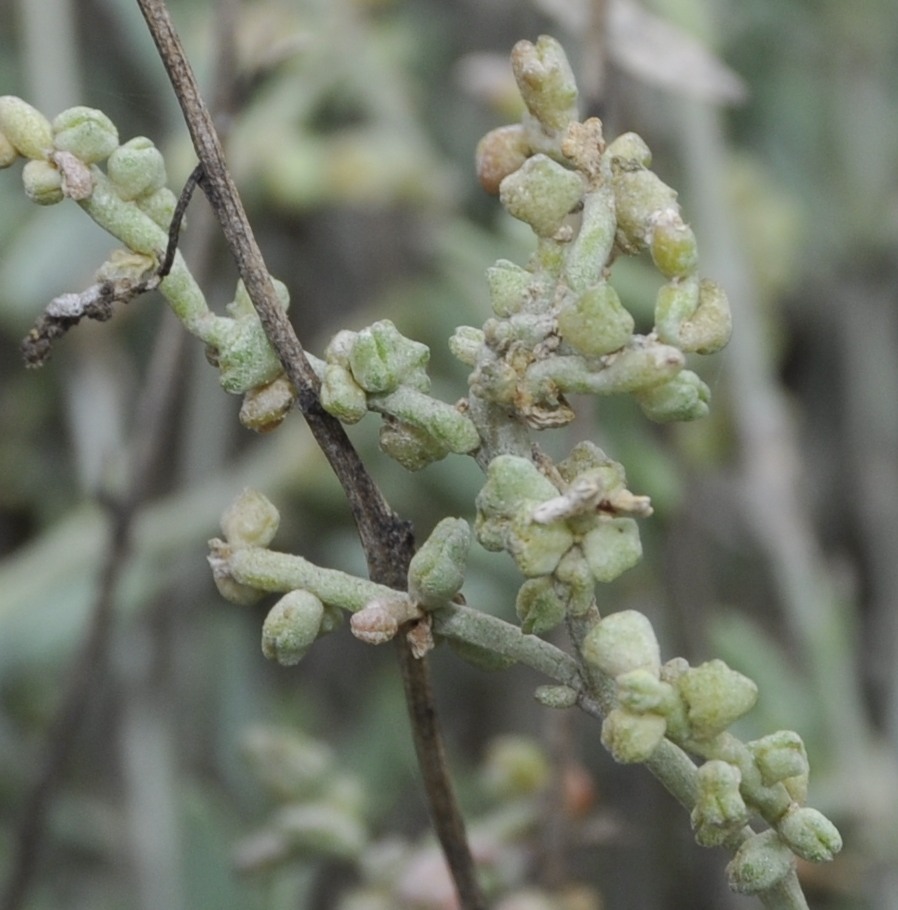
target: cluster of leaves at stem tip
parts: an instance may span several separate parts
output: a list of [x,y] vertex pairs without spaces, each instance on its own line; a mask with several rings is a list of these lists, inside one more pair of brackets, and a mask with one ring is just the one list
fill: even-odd
[[[592,697],[603,707],[602,742],[619,762],[648,762],[665,738],[699,759],[691,819],[699,843],[727,846],[736,853],[727,870],[733,889],[763,893],[791,874],[795,858],[827,861],[842,847],[832,822],[805,804],[809,769],[801,737],[785,730],[745,744],[726,731],[756,701],[756,684],[717,659],[693,668],[682,657],[663,662],[648,618],[630,610],[599,618],[594,589],[635,565],[642,555],[637,520],[652,515],[649,498],[629,492],[623,467],[586,440],[556,464],[533,445],[532,432],[562,427],[576,416],[568,396],[627,394],[655,421],[692,421],[708,413],[709,388],[687,365],[687,356],[714,353],[727,343],[732,325],[726,295],[716,283],[700,277],[695,236],[680,214],[676,193],[651,170],[651,154],[641,137],[628,132],[607,143],[599,119],[577,120],[577,86],[563,51],[552,37],[515,45],[511,65],[526,108],[521,123],[492,130],[480,143],[475,156],[480,184],[534,232],[536,247],[526,266],[500,260],[486,273],[492,314],[481,327],[459,326],[449,342],[452,354],[469,369],[467,396],[452,404],[430,396],[427,346],[404,336],[386,319],[359,331],[339,331],[313,366],[321,381],[321,405],[347,425],[374,411],[381,415],[380,447],[411,471],[453,454],[473,456],[486,474],[472,525],[459,516],[443,519],[416,553],[404,592],[269,549],[279,521],[276,507],[258,492],[244,491],[222,517],[223,539],[211,540],[210,564],[222,595],[244,605],[273,592],[282,594],[263,624],[263,653],[285,665],[298,662],[316,638],[338,627],[346,610],[354,635],[375,644],[406,633],[419,656],[444,637],[466,657],[497,666],[517,658],[508,642],[522,633],[534,639],[567,620],[578,664],[577,683],[540,689],[542,701],[559,708]],[[50,120],[18,97],[0,97],[0,166],[24,157],[24,192],[42,206],[70,198],[124,245],[104,263],[91,290],[54,299],[47,312],[75,322],[99,287],[121,291],[146,281],[162,258],[175,205],[160,152],[143,136],[120,144],[116,128],[103,112],[81,106]],[[179,253],[158,287],[186,328],[204,342],[226,391],[244,395],[241,421],[258,432],[275,428],[290,410],[294,395],[242,285],[223,316],[215,315]],[[524,577],[515,601],[521,627],[499,622],[487,640],[459,597],[472,538],[487,550],[508,553]],[[610,281],[618,257],[647,253],[662,276],[651,333],[636,334],[634,320]],[[766,823],[760,834],[746,827],[754,817]],[[285,308],[288,290],[276,283]]]

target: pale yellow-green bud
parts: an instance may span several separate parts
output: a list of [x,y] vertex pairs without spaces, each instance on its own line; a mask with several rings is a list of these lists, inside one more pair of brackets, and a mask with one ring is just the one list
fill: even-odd
[[213,580],[221,596],[229,602],[239,606],[251,606],[257,603],[265,596],[265,592],[251,586],[239,582],[232,576],[230,566],[230,557],[235,548],[217,539],[209,541],[210,549],[208,561],[212,570]]
[[581,547],[594,578],[598,582],[610,582],[638,563],[642,555],[642,549],[638,526],[632,518],[600,518],[593,529],[587,533],[581,542]]
[[650,622],[646,616],[634,610],[626,610],[610,614],[594,625],[586,635],[583,645],[583,657],[593,666],[613,678],[636,669],[644,669],[658,674],[660,668],[660,647]]
[[539,154],[530,158],[517,170],[503,180],[499,190],[501,203],[511,215],[530,225],[534,232],[541,237],[551,237],[556,234],[566,216],[581,199],[585,187],[582,176],[565,168],[545,155]]
[[619,708],[613,708],[605,718],[602,725],[601,741],[615,760],[621,763],[639,763],[648,760],[664,737],[666,722],[663,716],[656,714],[634,714]]
[[556,39],[544,35],[539,37],[535,45],[528,41],[521,40],[514,46],[511,56],[513,71],[522,97],[530,113],[550,131],[560,131],[576,116],[577,88],[573,74],[563,49]]
[[268,613],[262,628],[262,651],[266,658],[273,660],[284,666],[296,665],[309,649],[319,633],[325,605],[315,596],[308,591],[294,590],[281,597]]
[[382,424],[379,434],[379,445],[382,450],[409,471],[416,471],[444,458],[449,454],[450,449],[423,429],[400,420],[388,419]]
[[744,675],[733,670],[720,660],[713,660],[689,669],[675,682],[687,709],[687,716],[693,735],[699,739],[709,739],[724,731],[736,720],[752,709],[757,701],[758,691],[756,684]]
[[35,158],[26,162],[22,172],[22,177],[25,193],[30,200],[40,205],[50,205],[60,203],[64,197],[62,173],[48,161],[39,158]]
[[773,887],[791,873],[794,867],[795,859],[792,852],[775,831],[769,830],[750,837],[741,844],[736,854],[727,867],[727,876],[730,889],[738,893],[754,894]]
[[501,259],[487,270],[487,280],[489,288],[492,309],[497,316],[505,318],[519,311],[524,303],[529,288],[534,279],[533,273],[507,260]]
[[626,165],[613,161],[612,166],[613,177],[612,182],[616,206],[617,228],[617,245],[627,253],[639,252],[647,247],[652,231],[651,218],[658,211],[676,207],[677,193],[664,183],[653,171],[643,168],[634,168],[630,162]]
[[735,833],[742,829],[749,822],[749,812],[740,792],[741,776],[739,769],[725,761],[711,760],[706,762],[698,769],[696,802],[690,816],[697,842],[705,846],[721,846]]
[[575,544],[565,554],[554,571],[553,578],[565,585],[567,589],[567,610],[571,616],[579,616],[585,614],[593,602],[595,590],[595,579],[580,546]]
[[556,589],[552,576],[529,579],[519,588],[516,599],[516,610],[521,623],[521,629],[526,634],[540,634],[550,630],[556,626],[563,620],[566,609],[566,602]]
[[235,499],[222,515],[221,527],[227,541],[233,547],[266,547],[275,536],[280,518],[278,510],[269,499],[257,491],[245,488]]
[[[256,318],[256,312],[251,299],[242,280],[240,278],[236,284],[234,300],[225,306],[230,316],[236,319],[247,316]],[[279,305],[286,312],[289,307],[290,300],[289,291],[283,282],[272,277],[271,279]]]
[[45,159],[53,149],[53,140],[52,127],[48,119],[35,108],[17,96],[6,95],[0,97],[0,130],[7,142],[22,156],[31,159]]
[[257,433],[268,433],[280,426],[292,407],[296,397],[294,387],[286,375],[281,374],[270,382],[246,391],[239,413],[239,420],[243,426]]
[[681,281],[676,281],[662,286],[657,295],[655,309],[655,330],[660,340],[678,347],[683,351],[709,354],[721,349],[729,340],[732,329],[732,318],[727,297],[719,285],[709,280],[700,281],[694,275]]
[[667,683],[659,679],[656,672],[642,667],[618,675],[615,680],[616,686],[616,697],[620,707],[634,714],[652,713],[665,714],[665,709],[675,696],[673,688]]
[[385,393],[393,390],[402,382],[423,369],[429,358],[428,346],[407,338],[401,334],[390,320],[381,320],[356,334],[349,357],[349,363],[355,381],[369,393]]
[[426,609],[433,609],[444,605],[454,597],[461,589],[472,536],[470,526],[462,519],[449,517],[439,522],[425,542],[412,558],[408,573],[408,592],[411,597]]
[[652,161],[652,157],[650,149],[642,137],[634,132],[626,132],[615,138],[607,147],[606,154],[616,165],[631,169],[650,168]]
[[96,163],[105,159],[117,148],[119,140],[117,129],[109,117],[99,110],[82,106],[78,106],[63,111],[53,121],[53,143],[56,149],[72,152],[85,163]]
[[514,455],[499,455],[490,462],[487,471],[486,482],[477,497],[476,503],[478,511],[490,515],[509,517],[518,511],[520,504],[527,500],[544,501],[558,494],[558,490],[546,476],[542,474],[533,462],[526,458]]
[[682,370],[673,378],[666,382],[636,391],[634,396],[648,419],[661,423],[680,421],[691,421],[705,417],[709,411],[710,390],[697,374],[690,370]]
[[634,328],[634,318],[623,306],[614,288],[606,282],[601,282],[577,297],[564,302],[558,317],[558,329],[561,336],[572,349],[588,357],[604,355],[624,347],[632,336]]
[[458,326],[449,340],[449,348],[452,354],[460,361],[469,366],[475,366],[480,352],[484,343],[484,332],[480,329],[469,326]]
[[790,730],[781,730],[747,744],[762,778],[762,782],[767,786],[796,777],[807,777],[809,773],[809,762],[803,741],[799,734]]
[[698,255],[696,239],[692,229],[684,223],[678,209],[671,207],[656,212],[649,219],[649,239],[652,258],[659,271],[669,279],[681,279],[693,274],[698,266]]
[[478,180],[485,191],[491,195],[498,195],[502,180],[522,166],[530,152],[523,127],[519,123],[493,129],[479,141],[475,154],[475,164]]
[[505,539],[506,547],[524,576],[530,578],[552,573],[558,565],[561,559],[574,543],[574,535],[565,522],[557,521],[546,524],[535,523],[531,517],[534,504],[525,502],[519,512],[510,519]]
[[793,806],[779,821],[776,826],[778,833],[796,855],[810,862],[829,862],[842,849],[842,837],[833,823],[817,810],[809,807]]
[[357,423],[367,412],[367,399],[365,391],[357,383],[348,369],[336,362],[326,364],[321,383],[320,396],[322,407],[329,413],[344,423],[351,424]]
[[132,200],[153,193],[164,186],[167,180],[165,163],[161,153],[149,138],[135,137],[117,148],[110,154],[107,164],[107,173],[121,199]]

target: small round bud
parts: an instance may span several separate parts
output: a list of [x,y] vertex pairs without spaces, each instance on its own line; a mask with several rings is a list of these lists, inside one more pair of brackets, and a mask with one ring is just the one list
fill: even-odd
[[794,807],[783,816],[776,826],[779,834],[797,856],[811,862],[830,862],[842,847],[842,839],[838,830],[832,822],[817,810],[809,807]]
[[441,443],[425,430],[399,420],[389,419],[382,424],[379,435],[379,443],[381,450],[394,459],[408,471],[417,471],[436,461],[443,459],[449,454],[449,448]]
[[669,279],[682,279],[694,273],[698,264],[698,255],[696,239],[692,229],[684,223],[678,209],[670,207],[654,213],[650,218],[650,248],[653,261],[658,269]]
[[112,121],[102,111],[82,106],[78,106],[63,111],[53,121],[53,144],[58,150],[71,152],[87,164],[100,162],[108,157],[118,145],[118,132]]
[[564,555],[574,545],[574,534],[564,521],[557,521],[545,524],[535,523],[531,517],[535,504],[525,502],[518,513],[513,516],[508,524],[505,538],[506,548],[525,577],[531,578],[551,574],[555,569]]
[[349,358],[350,367],[355,381],[369,393],[385,393],[393,390],[411,373],[425,366],[429,358],[429,348],[425,345],[407,338],[401,334],[390,320],[381,320],[356,334]]
[[62,173],[49,162],[42,159],[36,158],[26,162],[22,173],[22,177],[25,193],[30,200],[40,205],[50,205],[60,203],[64,197]]
[[262,494],[254,490],[247,488],[234,500],[222,516],[221,527],[227,541],[233,547],[266,547],[274,537],[279,524],[279,512],[272,502]]
[[558,330],[564,340],[575,351],[589,357],[601,356],[622,348],[629,342],[634,330],[634,321],[632,316],[623,306],[618,295],[612,286],[605,281],[590,288],[578,297],[565,303],[562,307],[558,317]]
[[730,889],[738,893],[753,894],[765,891],[784,879],[793,870],[795,861],[792,852],[775,831],[769,830],[750,837],[741,844],[734,857],[727,866],[727,876]]
[[566,610],[566,603],[556,590],[551,576],[528,579],[519,589],[516,598],[516,610],[521,623],[521,630],[526,634],[541,634],[557,626],[564,618]]
[[638,563],[642,555],[642,547],[637,523],[632,518],[600,518],[594,528],[588,532],[581,542],[581,547],[594,578],[598,582],[610,582]]
[[613,678],[636,669],[645,669],[657,674],[660,669],[660,648],[652,627],[647,617],[633,609],[607,615],[588,632],[583,645],[583,656],[593,666]]
[[709,412],[710,389],[697,374],[690,370],[682,370],[671,380],[635,392],[634,396],[646,416],[655,422],[666,423],[677,421],[690,421],[704,418]]
[[650,149],[642,137],[634,132],[625,132],[615,139],[607,146],[607,153],[614,163],[621,167],[629,169],[644,168],[650,168],[652,161],[652,157]]
[[513,72],[521,95],[530,113],[549,131],[560,131],[572,120],[576,118],[577,87],[574,76],[562,47],[556,39],[544,35],[539,37],[535,45],[525,40],[517,42],[512,50],[511,56]]
[[434,529],[429,537],[412,558],[408,573],[408,594],[427,610],[447,604],[460,590],[464,580],[464,574],[471,541],[471,529],[467,522],[459,518],[444,518]]
[[[167,187],[162,187],[156,191],[140,197],[134,201],[140,210],[150,217],[158,225],[168,232],[177,204],[177,196]],[[182,230],[186,226],[187,218],[182,221]]]
[[498,317],[505,318],[512,315],[520,310],[526,298],[534,279],[533,273],[507,260],[500,259],[494,265],[487,269],[487,280],[489,288],[491,304],[494,312]]
[[691,820],[697,842],[704,846],[720,846],[749,822],[749,812],[740,792],[741,774],[737,767],[721,760],[709,760],[699,768],[697,776],[698,788],[695,805],[691,813]]
[[516,124],[494,129],[485,135],[478,143],[475,154],[475,163],[478,180],[485,191],[491,195],[499,195],[499,186],[503,179],[523,165],[530,151],[526,141],[523,126]]
[[265,592],[237,581],[231,574],[230,560],[233,550],[232,546],[214,538],[210,543],[210,553],[207,558],[211,568],[214,582],[221,596],[229,602],[239,606],[251,606],[257,603],[265,596]]
[[349,424],[357,423],[367,412],[367,397],[365,391],[355,380],[351,372],[344,366],[335,362],[329,362],[325,367],[320,390],[320,397],[322,408],[342,422]]
[[308,591],[294,590],[281,597],[266,616],[262,631],[262,651],[266,658],[276,661],[283,666],[289,666],[297,664],[305,654],[319,633],[324,610],[323,603]]
[[809,773],[809,763],[804,743],[798,733],[790,730],[781,730],[747,744],[753,756],[755,764],[761,774],[762,782],[767,786],[792,778],[802,776],[807,777]]
[[244,427],[259,433],[266,433],[278,428],[290,410],[296,398],[294,387],[288,378],[282,374],[267,384],[251,389],[245,394],[239,413],[239,420]]
[[482,330],[469,326],[458,326],[449,340],[449,348],[452,354],[460,361],[468,366],[474,367],[484,343],[484,334]]
[[576,172],[567,169],[544,154],[539,154],[527,159],[523,166],[503,180],[500,189],[500,199],[502,204],[511,215],[530,225],[539,237],[551,237],[558,231],[564,219],[580,200],[584,190],[583,178]]
[[687,709],[687,717],[694,736],[700,739],[709,739],[724,731],[736,720],[752,709],[757,701],[758,689],[755,683],[747,677],[728,667],[722,660],[716,659],[691,668],[678,679],[676,684]]
[[150,139],[143,137],[135,137],[117,148],[109,155],[107,166],[107,174],[112,181],[120,198],[126,200],[133,200],[161,189],[166,183],[166,170],[163,156]]
[[648,760],[663,738],[666,730],[666,722],[663,716],[652,714],[637,715],[618,708],[613,708],[602,722],[601,742],[617,762],[624,763],[639,763]]
[[6,143],[22,156],[31,159],[45,159],[53,147],[52,127],[48,119],[36,109],[22,99],[15,96],[0,96],[0,132],[5,137]]

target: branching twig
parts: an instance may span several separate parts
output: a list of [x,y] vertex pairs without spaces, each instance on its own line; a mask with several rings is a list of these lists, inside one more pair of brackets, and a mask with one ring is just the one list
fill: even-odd
[[[171,80],[205,175],[203,186],[220,223],[242,279],[268,337],[298,395],[297,400],[313,434],[340,481],[356,521],[372,579],[395,588],[404,588],[414,544],[410,525],[395,514],[383,498],[338,421],[322,410],[317,395],[318,382],[296,335],[279,302],[225,159],[211,118],[163,0],[137,0]],[[400,639],[401,664],[417,752],[435,825],[464,908],[485,907],[477,884],[473,862],[464,833],[464,823],[453,792],[437,727],[426,663],[412,658],[404,639]]]

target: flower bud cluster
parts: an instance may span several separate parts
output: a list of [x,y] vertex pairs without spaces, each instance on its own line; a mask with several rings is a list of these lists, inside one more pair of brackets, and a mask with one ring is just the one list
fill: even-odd
[[507,550],[526,579],[517,595],[517,608],[524,632],[541,633],[561,622],[566,612],[583,613],[592,602],[596,582],[609,582],[634,565],[642,555],[637,523],[628,513],[644,515],[651,511],[646,498],[633,496],[627,489],[623,468],[590,442],[582,442],[547,476],[532,460],[515,455],[499,455],[489,463],[485,484],[476,500],[475,534],[486,550]]
[[[675,194],[650,168],[651,154],[640,137],[628,132],[606,146],[599,120],[576,121],[576,86],[560,44],[544,36],[535,45],[521,41],[513,51],[513,70],[527,109],[522,125],[497,128],[483,139],[477,151],[477,169],[485,189],[497,193],[508,213],[529,225],[539,240],[538,250],[526,269],[502,260],[488,271],[493,317],[479,330],[463,326],[450,344],[456,356],[474,369],[469,381],[472,394],[498,405],[529,426],[539,429],[567,424],[575,416],[566,395],[632,393],[650,419],[662,421],[696,419],[708,412],[709,388],[686,366],[686,354],[718,351],[730,338],[731,320],[726,296],[716,283],[699,278],[695,235],[681,217]],[[617,256],[647,251],[666,281],[657,296],[654,331],[646,337],[634,333],[634,320],[609,281],[609,268]]]
[[369,409],[385,415],[380,436],[381,448],[409,470],[416,470],[453,452],[459,454],[471,452],[480,446],[480,437],[473,422],[456,407],[429,396],[430,382],[426,369],[430,353],[427,346],[403,336],[390,320],[382,320],[358,332],[340,331],[326,348],[321,387],[322,407],[341,421],[351,424],[359,421]]
[[753,816],[760,815],[773,830],[749,837],[736,854],[730,868],[731,884],[738,891],[763,891],[792,870],[795,855],[813,862],[829,861],[842,846],[836,827],[817,810],[802,805],[806,797],[809,768],[803,744],[797,733],[784,730],[745,745],[724,731],[752,708],[758,695],[755,683],[717,659],[692,668],[680,657],[662,665],[658,643],[647,617],[633,610],[610,614],[594,625],[583,641],[583,660],[615,681],[615,704],[603,721],[602,742],[619,762],[647,762],[665,736],[689,752],[707,759],[698,771],[696,800],[690,816],[697,841],[707,847],[738,843]]

